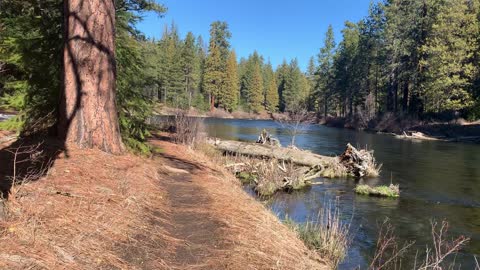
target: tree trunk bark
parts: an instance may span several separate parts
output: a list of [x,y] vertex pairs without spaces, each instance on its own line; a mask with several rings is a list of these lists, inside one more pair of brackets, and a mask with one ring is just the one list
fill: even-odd
[[405,80],[403,87],[403,92],[402,105],[404,113],[409,111],[408,105],[409,107],[409,81],[407,80]]
[[324,97],[324,117],[325,121],[327,119],[328,111],[328,102],[327,98],[328,99],[327,93],[325,90]]
[[210,96],[210,111],[213,112],[215,107],[215,97],[212,93]]
[[64,0],[65,19],[64,52],[64,76],[63,80],[64,86],[60,105],[59,126],[59,135],[64,140],[66,145],[75,144],[83,148],[97,148],[110,153],[120,153],[124,151],[124,146],[122,142],[119,128],[117,111],[115,102],[116,74],[115,49],[115,10],[114,1],[110,0],[101,1],[95,0]]

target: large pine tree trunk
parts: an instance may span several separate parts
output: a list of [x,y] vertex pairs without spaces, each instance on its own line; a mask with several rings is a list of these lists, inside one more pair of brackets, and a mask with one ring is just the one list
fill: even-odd
[[118,118],[115,101],[116,73],[115,50],[115,8],[113,0],[64,0],[65,11],[64,74],[64,90],[60,105],[59,134],[65,141],[67,145],[73,143],[84,148],[97,148],[110,153],[119,153],[124,150],[119,129]]

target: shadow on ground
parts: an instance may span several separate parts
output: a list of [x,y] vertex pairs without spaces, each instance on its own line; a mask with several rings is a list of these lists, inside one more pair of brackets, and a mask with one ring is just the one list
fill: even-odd
[[0,148],[0,195],[7,200],[13,184],[21,184],[27,182],[36,181],[43,177],[53,165],[56,159],[64,150],[64,143],[54,138],[43,136],[30,136],[25,138],[20,138],[9,145]]

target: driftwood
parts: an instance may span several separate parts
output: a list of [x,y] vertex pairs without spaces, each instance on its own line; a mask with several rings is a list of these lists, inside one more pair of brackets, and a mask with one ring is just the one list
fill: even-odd
[[273,146],[262,144],[244,142],[224,140],[216,140],[211,142],[217,149],[226,152],[255,157],[265,157],[279,160],[283,160],[291,162],[301,166],[311,167],[335,161],[335,157],[324,156],[297,149]]
[[233,141],[224,141],[217,139],[210,139],[209,142],[215,147],[225,153],[238,155],[232,161],[224,166],[234,173],[245,183],[253,185],[255,191],[264,196],[268,196],[272,195],[279,190],[296,190],[312,184],[312,180],[319,177],[329,178],[348,177],[356,177],[356,178],[377,176],[379,169],[376,165],[372,151],[360,150],[355,149],[352,145],[348,144],[344,153],[338,157],[332,157],[324,156],[301,150],[296,148],[273,146],[268,144]]
[[363,150],[358,150],[350,144],[348,144],[345,152],[338,157],[332,157],[319,155],[308,151],[301,150],[296,148],[272,146],[271,145],[254,143],[224,140],[217,140],[209,140],[216,148],[224,152],[253,157],[275,159],[277,160],[291,162],[296,165],[310,168],[308,178],[313,175],[319,175],[329,178],[349,176],[357,178],[366,177],[377,177],[381,167],[377,165],[372,151]]
[[273,146],[281,146],[280,141],[276,138],[275,138],[264,129],[263,129],[256,142],[256,143],[261,144],[265,144]]
[[400,135],[395,135],[396,138],[401,139],[423,140],[434,141],[441,140],[445,138],[440,138],[428,136],[421,132],[409,131],[405,132],[405,131]]
[[366,176],[378,176],[379,166],[376,165],[375,159],[373,155],[373,151],[362,150],[358,150],[350,144],[347,144],[347,148],[343,154],[339,156],[340,162],[346,167],[347,171],[355,177],[360,178]]

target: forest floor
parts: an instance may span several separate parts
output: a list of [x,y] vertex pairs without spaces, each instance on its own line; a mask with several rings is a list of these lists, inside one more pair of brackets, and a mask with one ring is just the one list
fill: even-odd
[[[150,141],[155,148],[155,156],[148,158],[140,157],[129,154],[114,156],[96,150],[70,149],[66,153],[53,139],[44,139],[43,153],[55,153],[55,158],[48,167],[38,179],[30,179],[25,183],[11,188],[9,199],[2,204],[0,223],[0,269],[245,269],[329,269],[327,263],[306,248],[293,232],[280,222],[277,217],[245,192],[235,178],[209,160],[207,156],[184,147],[170,143],[167,138],[157,138]],[[34,144],[33,140],[0,144],[0,181],[7,181],[12,175],[12,154],[7,150]]]

